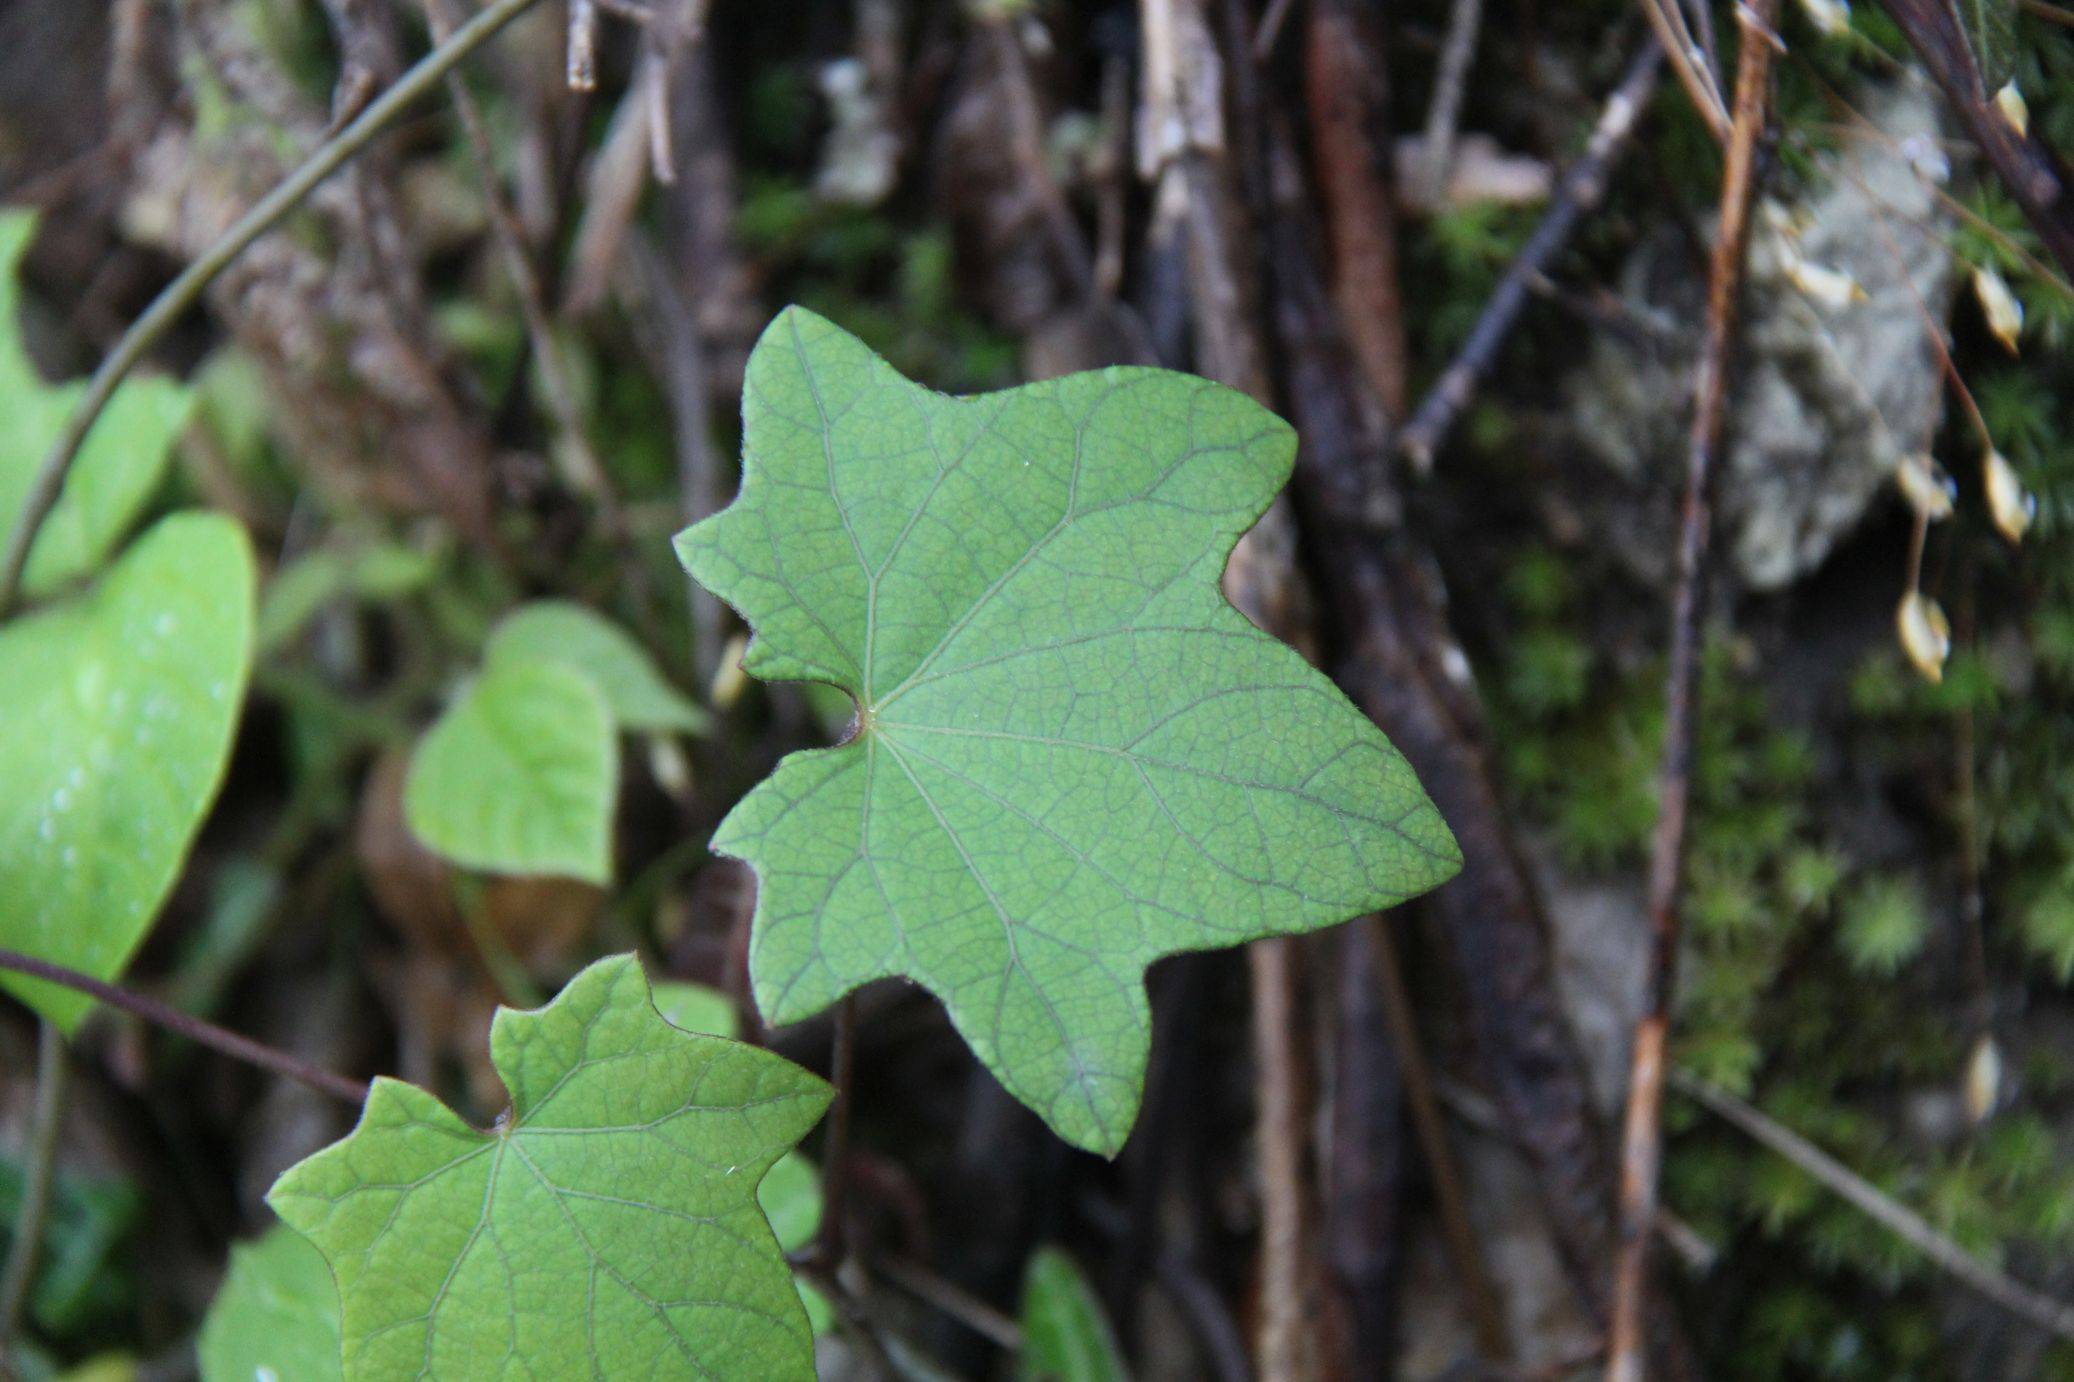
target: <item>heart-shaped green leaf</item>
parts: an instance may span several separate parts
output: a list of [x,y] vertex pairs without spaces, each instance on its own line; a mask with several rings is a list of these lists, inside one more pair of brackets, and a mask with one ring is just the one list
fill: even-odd
[[[86,439],[69,472],[59,501],[39,530],[24,577],[24,589],[35,595],[97,568],[156,488],[191,405],[189,390],[166,378],[140,375],[129,380],[114,395]],[[18,519],[35,474],[86,387],[84,381],[46,385],[20,342],[16,269],[35,232],[35,216],[23,213],[0,214],[0,399],[6,400],[6,426],[0,430],[0,535],[10,531]]]
[[562,663],[514,660],[491,662],[429,729],[415,752],[406,782],[405,810],[408,827],[430,848],[467,867],[506,873],[562,875],[602,884],[611,878],[611,810],[617,794],[618,764],[613,723],[605,697],[586,675]]
[[[220,514],[188,513],[166,517],[144,536],[84,595],[0,627],[0,687],[5,687],[0,743],[0,944],[106,979],[115,978],[136,950],[176,878],[193,837],[221,782],[252,659],[255,565],[242,529]],[[1,983],[69,1032],[92,1005],[81,993],[9,974]]]
[[856,735],[841,747],[791,755],[723,821],[713,845],[752,864],[760,880],[750,959],[755,998],[769,1021],[794,1022],[876,976],[907,975],[937,993],[978,1057],[1070,1143],[1113,1154],[1137,1113],[1150,1035],[1142,970],[1162,955],[1324,927],[1430,889],[1460,866],[1454,841],[1403,759],[1327,679],[1232,609],[1218,588],[1229,551],[1289,477],[1296,441],[1289,427],[1241,394],[1176,372],[1121,367],[972,398],[948,398],[912,384],[831,323],[791,308],[766,331],[748,364],[743,492],[733,505],[678,538],[690,573],[747,617],[756,634],[743,665],[761,678],[820,680],[847,690],[860,706]]
[[343,1306],[345,1376],[355,1382],[409,1377],[812,1377],[811,1335],[784,1258],[756,1199],[765,1171],[820,1118],[832,1092],[816,1077],[761,1049],[681,1031],[658,1016],[637,961],[622,955],[589,966],[545,1009],[498,1012],[491,1029],[491,1056],[511,1095],[512,1109],[488,1134],[471,1128],[430,1094],[398,1081],[378,1079],[356,1131],[284,1173],[267,1198],[278,1214],[314,1242],[333,1267]]
[[643,648],[625,631],[586,607],[568,601],[539,601],[521,607],[500,621],[489,642],[485,659],[492,664],[513,661],[543,661],[564,663],[588,676],[604,695],[612,716],[621,728],[638,731],[698,732],[706,727],[707,715],[665,680]]
[[232,1248],[229,1269],[202,1325],[198,1341],[201,1382],[338,1382],[342,1379],[340,1305],[331,1271],[321,1253],[304,1236],[277,1224],[259,1239]]

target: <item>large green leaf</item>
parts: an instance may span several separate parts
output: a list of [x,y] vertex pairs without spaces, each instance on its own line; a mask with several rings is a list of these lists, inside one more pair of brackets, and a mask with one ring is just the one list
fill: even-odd
[[[58,503],[41,526],[25,573],[24,588],[31,594],[43,593],[98,566],[134,519],[162,477],[172,447],[192,403],[187,389],[168,379],[142,375],[126,382],[110,400],[72,465]],[[41,462],[86,388],[83,380],[52,386],[42,380],[20,340],[16,269],[35,232],[35,217],[25,213],[0,214],[0,400],[5,400],[6,427],[0,429],[0,535],[12,531]]]
[[408,827],[429,847],[467,867],[507,873],[564,875],[602,884],[611,876],[611,813],[617,791],[618,763],[613,725],[606,699],[589,678],[562,663],[513,660],[489,664],[435,723],[417,746],[406,782],[405,809]]
[[291,1229],[278,1224],[259,1239],[232,1248],[229,1270],[203,1323],[198,1342],[201,1382],[338,1382],[342,1379],[340,1303],[330,1268],[314,1244]]
[[[163,518],[85,595],[0,627],[0,910],[0,944],[107,979],[121,972],[171,889],[201,819],[220,785],[251,664],[255,574],[249,544],[235,522],[217,514],[189,513]],[[92,1004],[75,991],[8,974],[0,982],[69,1032]]]
[[492,664],[511,661],[547,661],[563,663],[586,674],[604,695],[614,719],[625,729],[694,732],[706,728],[707,716],[664,678],[642,647],[625,631],[586,607],[569,601],[539,601],[521,607],[500,621],[490,640],[485,658]]
[[1033,1253],[1026,1270],[1021,1310],[1023,1342],[1018,1371],[1023,1382],[1128,1382],[1129,1374],[1113,1331],[1088,1281],[1070,1256],[1060,1249],[1045,1246]]
[[637,961],[624,955],[589,966],[545,1009],[498,1012],[491,1029],[491,1054],[513,1107],[488,1134],[471,1128],[430,1094],[398,1081],[378,1079],[356,1131],[284,1173],[268,1202],[325,1253],[340,1286],[346,1378],[382,1382],[401,1377],[614,1377],[811,1378],[811,1335],[783,1257],[755,1197],[767,1169],[820,1118],[832,1092],[816,1077],[761,1049],[680,1031],[658,1016]]
[[1232,609],[1217,586],[1230,549],[1289,476],[1296,441],[1288,426],[1239,393],[1171,371],[1117,368],[972,398],[946,398],[910,383],[831,323],[791,308],[766,331],[748,365],[743,493],[731,507],[679,536],[679,553],[694,576],[746,616],[757,634],[743,665],[761,678],[828,681],[860,704],[857,733],[841,747],[791,755],[722,822],[714,848],[750,862],[760,879],[750,961],[755,997],[769,1021],[794,1022],[876,976],[907,975],[937,993],[980,1060],[1070,1143],[1113,1154],[1136,1117],[1150,1035],[1142,970],[1161,955],[1327,926],[1432,888],[1460,865],[1454,841],[1403,759],[1328,680]]

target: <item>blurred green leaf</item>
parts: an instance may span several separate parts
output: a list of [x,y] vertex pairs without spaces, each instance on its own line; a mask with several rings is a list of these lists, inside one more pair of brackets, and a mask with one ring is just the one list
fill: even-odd
[[618,756],[608,702],[589,678],[563,663],[523,661],[493,662],[463,690],[417,745],[406,782],[405,813],[410,830],[431,849],[466,867],[501,873],[562,875],[604,885],[611,877],[611,820],[618,787]]
[[232,1247],[228,1272],[204,1320],[198,1342],[201,1382],[334,1382],[343,1376],[339,1294],[324,1256],[307,1238],[278,1223],[259,1239]]
[[490,638],[485,659],[490,667],[521,662],[559,663],[581,672],[597,686],[618,726],[627,730],[697,732],[709,726],[709,717],[664,678],[644,649],[620,627],[582,605],[566,601],[540,601],[523,606],[501,621]]
[[[68,473],[59,501],[40,528],[25,572],[24,590],[41,595],[98,567],[128,529],[158,485],[191,405],[190,393],[176,382],[155,376],[135,376],[119,388],[97,420]],[[35,233],[36,217],[25,213],[0,213],[0,399],[6,400],[6,426],[0,429],[0,534],[11,532],[23,509],[37,471],[87,387],[84,380],[46,385],[21,343],[16,269]]]
[[1032,1255],[1026,1272],[1021,1311],[1024,1340],[1017,1375],[1026,1382],[1126,1382],[1129,1375],[1114,1334],[1088,1281],[1069,1255],[1057,1248],[1041,1247]]

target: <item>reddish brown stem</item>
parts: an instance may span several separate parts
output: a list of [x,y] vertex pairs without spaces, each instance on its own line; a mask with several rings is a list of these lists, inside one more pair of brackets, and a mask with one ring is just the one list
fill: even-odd
[[1996,110],[1954,6],[1946,0],[1883,0],[1884,10],[1904,34],[1984,157],[2021,207],[2041,241],[2064,270],[2074,275],[2074,184],[2074,177],[2037,133],[2021,134]]
[[364,1103],[369,1085],[312,1064],[297,1057],[208,1022],[148,996],[112,985],[71,969],[15,951],[0,949],[0,967],[89,995],[102,1002],[225,1055],[285,1077],[351,1104]]
[[1648,878],[1648,909],[1653,934],[1647,1007],[1635,1030],[1620,1172],[1619,1231],[1606,1372],[1607,1382],[1640,1382],[1644,1370],[1648,1255],[1657,1208],[1662,1142],[1661,1115],[1668,1022],[1675,984],[1700,659],[1715,477],[1727,419],[1728,380],[1770,82],[1777,0],[1750,0],[1737,9],[1741,41],[1731,130],[1720,202],[1720,222],[1710,266],[1706,327],[1696,381],[1696,399],[1678,536],[1677,581],[1673,599],[1659,813]]
[[1388,92],[1379,34],[1380,16],[1351,0],[1326,0],[1312,7],[1305,40],[1305,95],[1314,134],[1315,162],[1330,247],[1334,296],[1349,344],[1370,386],[1394,419],[1401,417],[1407,403],[1409,355],[1399,281],[1395,217],[1387,167],[1374,132],[1385,128]]

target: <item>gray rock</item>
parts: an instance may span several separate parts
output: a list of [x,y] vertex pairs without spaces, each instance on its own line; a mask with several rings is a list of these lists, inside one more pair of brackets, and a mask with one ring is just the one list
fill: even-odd
[[[1863,516],[1904,454],[1926,450],[1940,417],[1943,393],[1930,324],[1942,331],[1957,274],[1947,240],[1951,220],[1919,152],[1936,146],[1938,113],[1933,94],[1913,78],[1862,92],[1861,107],[1872,127],[1847,129],[1794,204],[1767,203],[1754,226],[1728,458],[1719,493],[1724,555],[1743,584],[1758,590],[1780,589],[1815,568]],[[1584,517],[1647,581],[1662,581],[1669,572],[1669,500],[1681,483],[1706,269],[1687,236],[1672,229],[1645,241],[1622,272],[1621,295],[1643,329],[1629,333],[1597,332],[1588,360],[1566,384],[1568,422],[1583,451],[1605,467],[1615,496]],[[1819,291],[1829,273],[1845,275],[1863,291],[1844,302]]]

